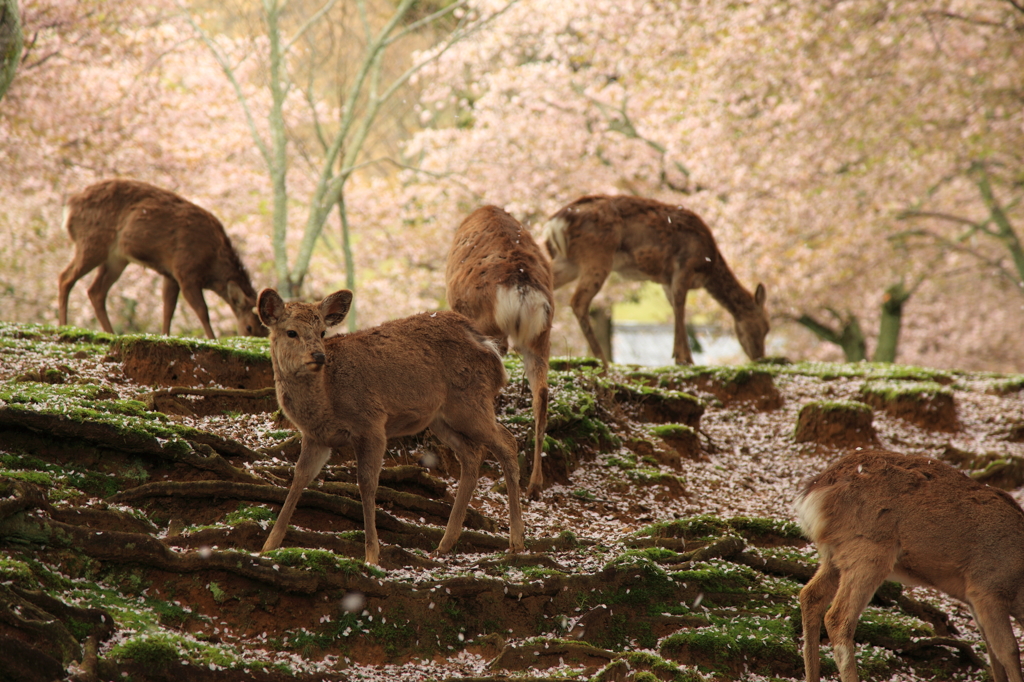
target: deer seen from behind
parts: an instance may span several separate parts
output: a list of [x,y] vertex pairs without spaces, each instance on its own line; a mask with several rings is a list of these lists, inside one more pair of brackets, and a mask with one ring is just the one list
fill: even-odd
[[685,323],[686,294],[692,289],[705,288],[734,318],[737,337],[746,354],[753,360],[763,357],[769,321],[765,308],[766,292],[760,283],[753,295],[738,282],[723,258],[709,229],[699,216],[684,208],[640,197],[593,195],[582,197],[562,208],[549,219],[544,230],[544,242],[553,262],[554,284],[556,289],[578,278],[578,283],[571,299],[571,306],[593,355],[608,365],[589,320],[590,304],[613,270],[628,279],[649,280],[662,285],[674,312],[673,358],[677,364],[693,364]]
[[75,244],[75,255],[59,277],[59,324],[66,325],[69,293],[79,279],[94,269],[100,268],[87,292],[102,329],[111,334],[113,330],[106,308],[107,294],[129,263],[138,263],[163,275],[163,308],[162,333],[168,335],[180,292],[195,312],[208,338],[215,338],[202,290],[211,289],[229,304],[237,320],[239,335],[263,336],[267,335],[254,311],[256,295],[248,274],[218,219],[209,212],[172,192],[141,182],[122,179],[112,179],[93,184],[70,198],[65,208],[65,227]]
[[353,294],[347,290],[336,291],[317,304],[284,301],[274,289],[261,290],[256,307],[270,334],[270,347],[278,402],[287,417],[302,431],[301,449],[287,497],[262,550],[266,552],[280,547],[301,494],[330,458],[332,447],[352,446],[356,455],[358,488],[363,508],[366,562],[378,564],[380,549],[375,524],[375,497],[388,439],[417,433],[429,427],[440,440],[454,451],[462,472],[449,520],[437,552],[451,552],[460,534],[468,506],[477,483],[484,448],[497,458],[505,477],[510,515],[510,552],[524,550],[524,528],[520,505],[519,473],[516,440],[495,418],[495,400],[508,379],[497,348],[458,313],[445,311],[394,320],[374,328],[325,339],[326,329],[342,323],[349,309]]
[[452,309],[468,317],[480,332],[496,341],[504,355],[509,344],[522,356],[526,375],[531,388],[535,435],[533,465],[526,496],[537,499],[543,486],[542,453],[547,422],[548,392],[547,378],[550,349],[550,336],[553,312],[552,273],[549,261],[526,229],[507,212],[494,206],[477,208],[457,228],[447,260],[446,275],[448,302]]
[[853,636],[861,613],[884,580],[894,579],[907,584],[932,587],[967,603],[984,638],[995,682],[1022,682],[1019,650],[1010,621],[1011,615],[1024,626],[1024,511],[1006,492],[974,481],[962,472],[933,459],[872,450],[843,457],[806,483],[796,505],[801,527],[818,548],[821,562],[817,572],[800,593],[807,682],[820,680],[820,630],[823,616],[842,682],[858,681]]

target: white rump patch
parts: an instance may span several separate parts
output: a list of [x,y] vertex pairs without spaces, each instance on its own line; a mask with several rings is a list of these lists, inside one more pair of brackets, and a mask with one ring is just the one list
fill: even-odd
[[798,519],[799,524],[805,536],[817,544],[819,539],[823,535],[827,521],[820,508],[825,489],[817,489],[799,497],[794,506]]
[[554,217],[547,222],[544,227],[542,233],[542,240],[552,245],[556,253],[552,254],[563,258],[567,258],[567,245],[565,237],[565,232],[567,225],[566,221],[560,217]]
[[547,299],[541,292],[531,287],[516,287],[498,286],[496,292],[495,321],[504,334],[511,338],[513,347],[517,349],[525,348],[548,327],[551,313]]

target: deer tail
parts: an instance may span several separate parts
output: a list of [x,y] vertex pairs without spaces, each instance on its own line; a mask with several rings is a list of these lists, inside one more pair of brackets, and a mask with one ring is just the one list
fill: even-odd
[[567,258],[567,245],[565,232],[568,225],[566,219],[562,216],[560,212],[547,221],[542,232],[542,239],[546,245],[548,252],[552,258],[558,257]]
[[528,285],[521,284],[510,286],[498,286],[496,290],[495,317],[498,326],[512,341],[513,347],[520,350],[527,348],[529,343],[542,334],[549,327],[552,310],[549,299],[539,290]]

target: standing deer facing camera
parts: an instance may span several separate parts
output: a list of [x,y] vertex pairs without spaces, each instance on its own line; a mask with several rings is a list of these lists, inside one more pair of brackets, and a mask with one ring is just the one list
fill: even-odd
[[853,636],[860,615],[879,586],[888,578],[908,584],[935,588],[967,603],[986,643],[995,682],[1022,682],[1019,650],[1010,621],[1011,615],[1024,625],[1024,511],[1006,492],[978,483],[952,467],[929,458],[874,451],[845,456],[806,483],[796,505],[802,530],[817,546],[821,560],[818,571],[801,592],[806,681],[817,682],[820,678],[819,645],[823,614],[842,682],[858,681]]
[[168,334],[180,291],[196,314],[208,338],[215,338],[202,289],[212,290],[230,305],[236,317],[239,335],[266,336],[254,310],[256,296],[248,274],[218,219],[206,210],[169,191],[139,181],[112,179],[93,184],[70,198],[65,209],[65,226],[76,246],[74,257],[59,277],[59,324],[66,325],[68,300],[71,289],[81,277],[99,266],[99,272],[87,292],[102,328],[108,333],[114,332],[106,310],[106,295],[130,262],[138,263],[163,275],[163,334]]
[[378,327],[325,339],[326,328],[341,324],[349,309],[353,294],[346,289],[333,293],[317,304],[284,301],[274,289],[261,290],[257,305],[260,318],[270,331],[270,346],[278,402],[287,417],[302,431],[301,449],[287,498],[261,551],[279,548],[301,494],[330,458],[332,447],[351,445],[356,453],[358,487],[363,508],[366,561],[377,565],[380,551],[375,524],[375,496],[388,438],[415,434],[429,427],[437,437],[454,451],[462,471],[448,524],[437,551],[442,554],[451,551],[459,537],[468,506],[478,480],[484,447],[499,460],[506,480],[510,518],[510,552],[524,550],[524,527],[520,506],[519,473],[515,437],[495,420],[495,400],[508,378],[495,345],[475,330],[467,318],[451,311],[422,314],[385,323]]
[[447,260],[446,274],[448,302],[452,309],[468,317],[480,332],[496,341],[504,354],[511,338],[513,348],[521,354],[532,393],[535,433],[533,467],[526,495],[538,499],[543,484],[542,451],[547,422],[548,392],[547,379],[553,306],[551,265],[529,233],[518,221],[503,210],[494,206],[477,208],[457,229]]
[[613,270],[628,279],[649,280],[662,285],[674,312],[674,334],[673,357],[677,364],[693,364],[685,324],[685,307],[688,290],[704,287],[734,318],[738,340],[752,361],[764,356],[764,340],[770,326],[765,308],[766,292],[760,283],[752,295],[738,282],[723,258],[709,229],[699,216],[683,208],[640,197],[593,195],[580,198],[559,210],[547,222],[544,233],[546,247],[553,260],[555,289],[580,278],[570,303],[592,352],[607,368],[607,363],[589,319],[590,304]]

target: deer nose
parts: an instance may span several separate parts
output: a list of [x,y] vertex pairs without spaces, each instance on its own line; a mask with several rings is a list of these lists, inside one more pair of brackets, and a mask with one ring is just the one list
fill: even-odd
[[326,360],[325,354],[321,352],[317,352],[312,354],[313,360],[316,364],[321,365],[325,364]]

